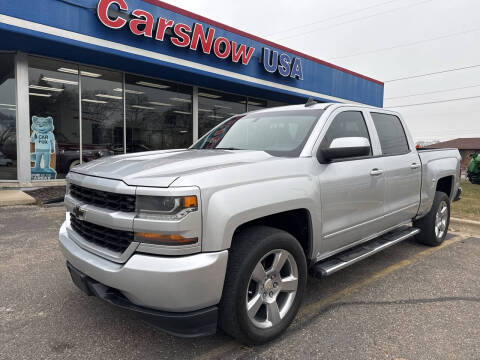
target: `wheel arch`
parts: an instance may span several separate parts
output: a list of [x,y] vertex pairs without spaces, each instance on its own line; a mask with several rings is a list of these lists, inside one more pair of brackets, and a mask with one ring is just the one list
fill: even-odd
[[235,241],[235,235],[241,231],[252,226],[263,225],[282,230],[287,232],[297,239],[303,249],[307,259],[311,259],[313,256],[313,239],[312,218],[309,210],[304,208],[299,208],[297,209],[289,210],[276,213],[251,220],[237,226],[232,237],[232,242]]
[[454,183],[454,177],[455,176],[451,175],[450,176],[446,176],[438,179],[436,185],[436,191],[440,191],[446,193],[447,195],[450,199],[452,198]]
[[[232,188],[223,189],[207,195],[205,200],[202,194],[202,200],[205,205],[203,215],[204,222],[202,240],[202,251],[218,251],[230,248],[234,235],[238,230],[254,224],[260,224],[282,229],[299,238],[306,252],[307,258],[312,258],[312,253],[316,251],[314,239],[319,230],[315,219],[321,218],[319,205],[314,199],[319,198],[308,178],[290,178],[276,181],[245,185]],[[293,217],[295,226],[282,224],[291,222]],[[289,221],[284,220],[289,217]]]

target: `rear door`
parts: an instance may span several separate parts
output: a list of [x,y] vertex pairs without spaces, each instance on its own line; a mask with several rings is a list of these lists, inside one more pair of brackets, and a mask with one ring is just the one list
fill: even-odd
[[381,219],[384,213],[385,178],[382,172],[384,159],[379,154],[379,147],[372,123],[368,117],[368,113],[355,108],[348,110],[340,108],[330,116],[326,126],[326,131],[321,140],[320,146],[329,146],[333,139],[344,137],[363,137],[368,138],[372,146],[370,154],[365,157],[334,161],[328,164],[319,164],[320,173],[318,177],[320,187],[322,212],[321,216],[322,230],[322,253],[329,253],[365,238],[382,230],[383,225]]
[[377,112],[372,111],[370,114],[376,129],[380,143],[382,155],[384,160],[384,174],[386,183],[385,206],[385,217],[384,222],[386,227],[392,227],[413,218],[417,212],[420,200],[421,174],[421,166],[419,157],[413,143],[406,130],[403,121],[397,116],[393,114]]

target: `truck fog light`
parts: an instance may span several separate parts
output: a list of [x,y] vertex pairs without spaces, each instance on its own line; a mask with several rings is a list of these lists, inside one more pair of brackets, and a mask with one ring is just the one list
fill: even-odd
[[140,242],[145,243],[160,245],[175,246],[196,244],[198,241],[198,237],[190,238],[184,238],[183,236],[176,234],[162,234],[154,233],[136,232],[135,237],[136,241]]

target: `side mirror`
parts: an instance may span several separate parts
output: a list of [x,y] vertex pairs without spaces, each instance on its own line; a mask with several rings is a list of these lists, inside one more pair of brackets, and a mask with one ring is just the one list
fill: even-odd
[[328,148],[320,147],[317,156],[321,163],[327,163],[333,160],[338,159],[368,156],[370,152],[371,147],[370,142],[367,138],[361,137],[345,137],[341,138],[337,138],[333,140]]

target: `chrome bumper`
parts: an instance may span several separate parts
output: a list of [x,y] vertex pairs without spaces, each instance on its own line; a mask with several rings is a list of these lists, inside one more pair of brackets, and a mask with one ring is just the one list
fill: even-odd
[[68,236],[67,222],[62,225],[59,234],[61,248],[68,262],[76,268],[91,278],[107,286],[118,290],[134,304],[140,306],[158,310],[177,312],[186,312],[205,308],[219,303],[222,293],[228,257],[228,251],[195,254],[190,256],[172,257],[149,255],[134,253],[125,264],[115,263],[83,249],[73,240]]

